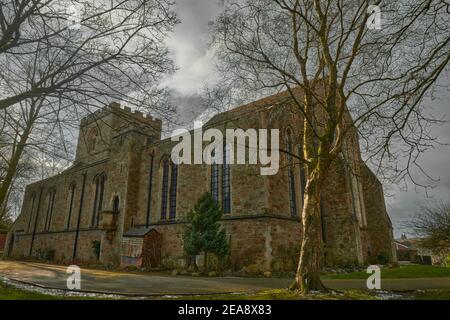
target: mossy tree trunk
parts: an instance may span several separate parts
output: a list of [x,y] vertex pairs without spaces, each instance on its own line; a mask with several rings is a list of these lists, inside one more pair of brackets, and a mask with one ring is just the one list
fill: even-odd
[[303,235],[300,253],[300,257],[295,279],[290,289],[300,290],[304,295],[311,290],[317,290],[324,291],[326,289],[320,279],[320,274],[322,262],[322,237],[320,205],[320,196],[321,192],[320,177],[320,173],[314,173],[308,180],[305,192],[304,203],[302,214],[302,221]]

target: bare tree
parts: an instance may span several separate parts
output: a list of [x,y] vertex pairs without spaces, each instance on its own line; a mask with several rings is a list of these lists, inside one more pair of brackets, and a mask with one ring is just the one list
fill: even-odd
[[178,21],[172,9],[172,0],[115,0],[106,2],[94,0],[1,0],[0,15],[0,134],[3,138],[0,147],[0,154],[3,165],[0,174],[0,207],[5,207],[11,187],[19,169],[26,162],[22,157],[28,148],[31,159],[42,152],[49,158],[69,161],[73,154],[73,134],[81,117],[108,104],[114,100],[166,119],[171,117],[173,110],[167,100],[168,92],[157,83],[164,74],[172,72],[174,68],[164,41]]
[[420,206],[420,211],[407,223],[407,227],[412,230],[415,234],[421,238],[421,246],[431,249],[438,254],[442,253],[449,254],[450,250],[450,202],[440,201],[442,202],[429,202],[424,205]]
[[[347,0],[326,1],[314,0],[229,0],[212,28],[213,42],[219,62],[218,69],[222,76],[220,83],[234,98],[246,100],[249,92],[264,94],[284,89],[289,91],[296,108],[303,116],[303,151],[297,158],[307,166],[307,181],[302,216],[303,231],[300,257],[295,280],[291,287],[302,292],[325,289],[319,277],[322,260],[322,240],[320,234],[320,195],[330,166],[337,157],[347,153],[345,143],[358,130],[369,159],[378,165],[379,170],[391,170],[397,180],[410,177],[410,169],[420,153],[434,142],[425,127],[434,120],[424,115],[422,102],[436,81],[448,66],[450,58],[448,25],[450,4],[446,1],[421,0],[417,1],[383,1]],[[380,30],[376,24],[377,8],[381,8],[382,18]],[[409,159],[403,168],[395,161],[401,155]],[[302,94],[294,94],[297,87],[301,88]]]
[[154,85],[161,75],[173,70],[164,42],[166,36],[178,21],[171,9],[173,3],[169,0],[120,0],[110,1],[107,5],[102,1],[72,0],[35,1],[31,0],[2,0],[1,21],[3,46],[1,51],[2,83],[3,94],[0,100],[0,110],[31,97],[39,97],[43,95],[71,101],[96,101],[103,104],[112,98],[119,100],[125,99],[134,105],[140,105],[151,102],[163,92]]

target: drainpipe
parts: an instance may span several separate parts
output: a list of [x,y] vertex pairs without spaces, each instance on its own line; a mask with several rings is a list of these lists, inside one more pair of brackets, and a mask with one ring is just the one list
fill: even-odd
[[78,216],[77,220],[77,224],[73,250],[72,261],[75,261],[77,252],[77,246],[78,242],[80,225],[81,221],[81,217],[83,206],[85,189],[86,177],[86,173],[84,173],[82,174],[83,178],[83,181],[81,190],[80,203]]
[[36,213],[32,235],[29,252],[28,256],[31,257],[32,253],[33,246],[36,233],[38,219],[40,208],[41,200],[43,192],[43,187],[41,187],[39,196],[37,208]]

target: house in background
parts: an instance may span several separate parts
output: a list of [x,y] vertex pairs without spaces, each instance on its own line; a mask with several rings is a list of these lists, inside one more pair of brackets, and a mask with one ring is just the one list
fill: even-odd
[[425,248],[420,244],[422,239],[418,238],[413,238],[409,239],[403,234],[400,239],[395,240],[394,243],[396,249],[398,261],[407,261],[427,265],[442,265],[445,261],[446,255],[435,254],[431,249]]
[[418,250],[414,248],[395,239],[394,244],[396,249],[398,262],[399,261],[405,261],[414,262],[418,254]]

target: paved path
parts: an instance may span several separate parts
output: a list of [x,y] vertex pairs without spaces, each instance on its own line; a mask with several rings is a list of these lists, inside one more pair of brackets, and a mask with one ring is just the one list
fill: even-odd
[[[287,287],[291,280],[276,278],[247,278],[231,277],[209,278],[182,276],[169,276],[163,273],[142,274],[86,269],[82,269],[81,273],[82,285],[82,290],[86,291],[147,296],[154,295],[211,294],[237,292],[248,292]],[[35,284],[49,288],[66,289],[66,280],[68,276],[66,272],[66,267],[54,265],[26,262],[0,261],[0,275],[7,278]],[[427,289],[450,288],[450,278],[424,278],[422,279],[390,279],[382,280],[382,290],[410,290]],[[365,280],[324,280],[325,285],[334,289],[366,289]]]

